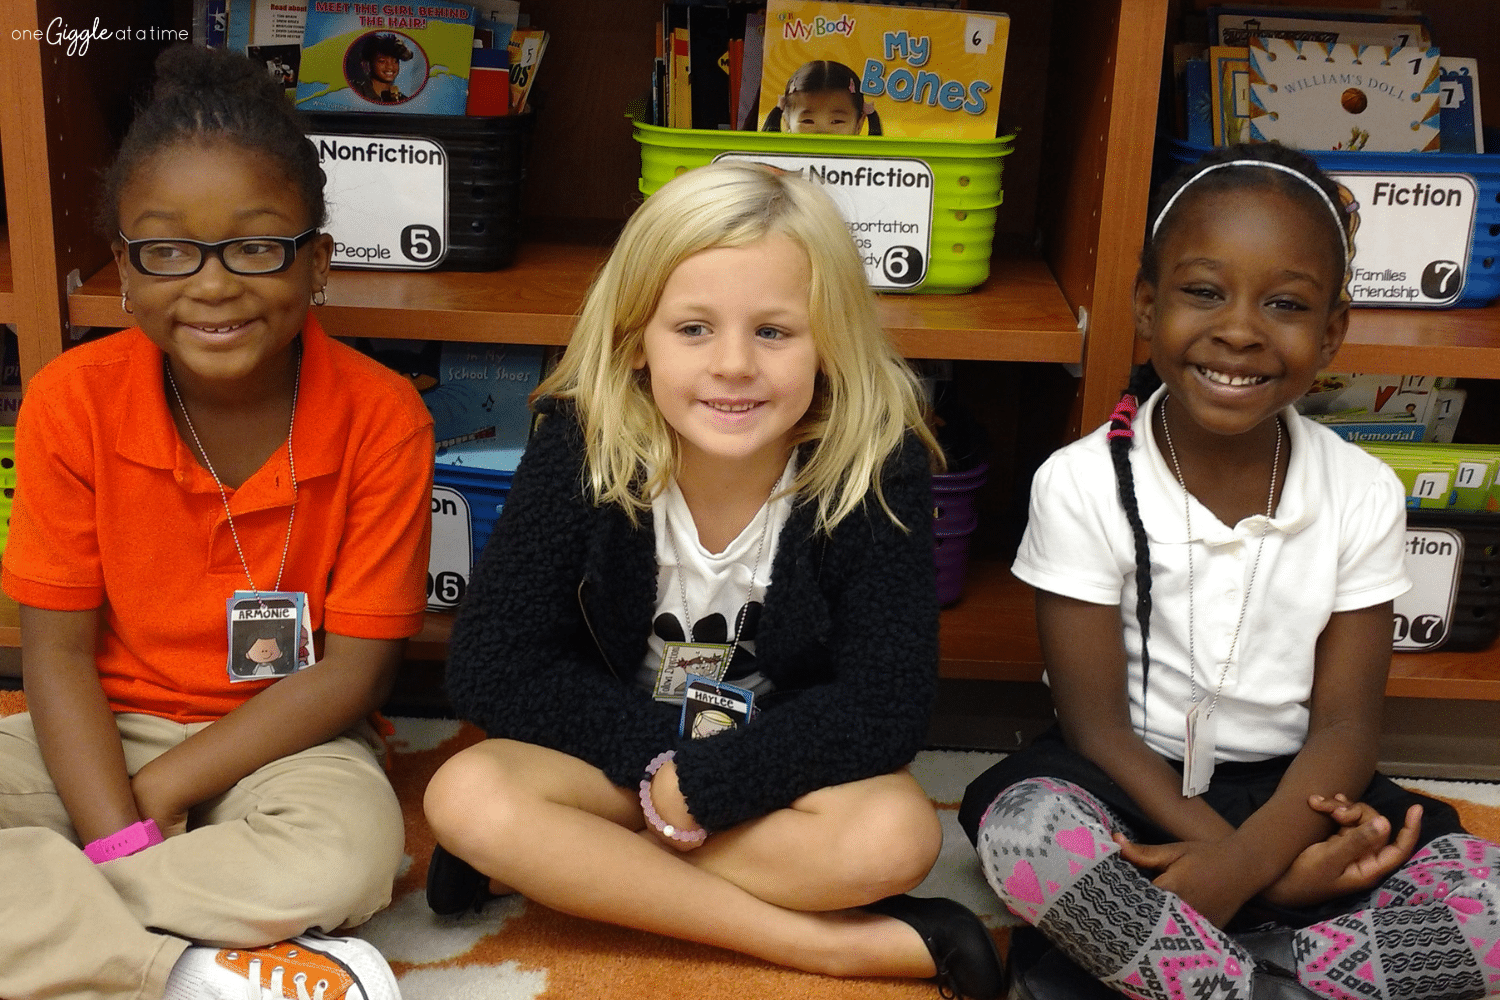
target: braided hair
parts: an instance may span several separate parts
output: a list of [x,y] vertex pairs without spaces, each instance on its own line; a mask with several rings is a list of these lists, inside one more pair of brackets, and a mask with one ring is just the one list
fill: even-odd
[[[856,117],[865,119],[868,134],[874,136],[883,134],[879,114],[872,108],[867,112],[861,88],[861,79],[852,68],[840,62],[831,60],[814,60],[803,65],[788,78],[782,100],[796,93],[814,93],[835,92],[847,94]],[[768,113],[760,131],[782,132],[784,112],[780,101]]]
[[[1304,206],[1312,218],[1324,220],[1328,250],[1336,264],[1335,273],[1342,275],[1332,304],[1336,307],[1349,300],[1347,286],[1353,254],[1353,237],[1358,225],[1357,207],[1347,190],[1323,173],[1313,160],[1298,151],[1274,143],[1244,144],[1215,149],[1173,176],[1158,191],[1150,213],[1151,222],[1141,254],[1137,282],[1158,284],[1161,246],[1174,231],[1182,203],[1209,194],[1251,188],[1272,189]],[[1130,457],[1134,434],[1133,422],[1139,406],[1162,384],[1150,362],[1137,366],[1112,416],[1107,437],[1119,495],[1135,544],[1136,615],[1141,637],[1143,714],[1150,666],[1149,641],[1152,606],[1152,583],[1149,542],[1139,511]],[[1244,161],[1255,161],[1269,165],[1266,169]]]
[[300,119],[281,87],[261,65],[236,52],[182,45],[165,49],[156,60],[156,80],[150,101],[139,108],[112,166],[105,172],[96,226],[110,240],[117,237],[120,192],[142,166],[161,151],[182,144],[226,141],[265,157],[281,169],[308,208],[308,226],[322,226],[326,221],[323,173],[316,148],[306,135]]
[[1144,709],[1150,662],[1149,653],[1150,622],[1152,610],[1152,580],[1148,537],[1139,511],[1130,456],[1134,435],[1133,422],[1141,401],[1145,400],[1162,383],[1150,361],[1134,368],[1129,384],[1110,418],[1111,428],[1107,434],[1107,442],[1116,477],[1118,493],[1131,530],[1135,548],[1136,613],[1140,634],[1143,680],[1142,703]]

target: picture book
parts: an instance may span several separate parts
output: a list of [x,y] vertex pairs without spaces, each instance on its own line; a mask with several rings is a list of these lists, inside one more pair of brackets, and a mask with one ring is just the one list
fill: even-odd
[[537,70],[545,53],[549,37],[544,30],[532,28],[517,28],[511,33],[508,44],[510,75],[510,111],[518,115],[526,110]]
[[1211,7],[1208,14],[1212,44],[1246,46],[1251,35],[1325,43],[1360,42],[1399,48],[1426,42],[1428,29],[1420,17],[1409,13],[1379,13],[1359,11],[1298,10],[1294,8],[1224,6]]
[[442,342],[436,382],[421,389],[421,395],[433,417],[437,464],[514,471],[530,434],[531,418],[528,399],[541,380],[544,351],[543,346],[456,342]]
[[760,82],[762,74],[765,19],[764,11],[746,13],[743,54],[740,61],[740,78],[737,90],[738,96],[736,107],[735,128],[740,130],[757,131],[757,115],[760,93]]
[[1484,153],[1483,122],[1481,111],[1477,59],[1444,56],[1439,60],[1441,100],[1440,120],[1441,150],[1446,153]]
[[269,73],[289,90],[295,89],[298,81],[304,28],[308,15],[308,0],[237,0],[225,11],[224,47],[246,54],[253,61],[264,63]]
[[759,104],[760,130],[883,135],[913,138],[955,139],[995,137],[1009,32],[1008,15],[958,10],[895,7],[809,0],[768,0]]
[[690,93],[689,102],[692,128],[717,129],[729,127],[731,119],[729,64],[729,8],[712,5],[696,5],[688,8],[689,81]]
[[1364,372],[1322,372],[1313,382],[1313,388],[1295,403],[1302,415],[1327,424],[1353,441],[1436,441],[1438,435],[1446,430],[1449,440],[1464,404],[1464,391],[1454,387],[1454,379],[1420,375],[1380,375]]
[[1209,50],[1208,62],[1213,145],[1226,146],[1245,141],[1249,128],[1249,70],[1247,49],[1233,46],[1212,46]]
[[1429,152],[1439,150],[1439,50],[1415,45],[1401,48],[1345,42],[1327,43],[1255,36],[1249,38],[1250,141],[1277,141],[1300,149],[1399,152]]
[[397,2],[366,3],[355,0],[310,0],[302,41],[301,68],[296,90],[296,105],[302,111],[385,111],[399,113],[461,115],[465,112],[476,16],[475,7],[453,0],[437,3]]
[[407,378],[417,389],[434,420],[435,461],[438,466],[459,466],[508,472],[514,471],[530,435],[531,417],[528,400],[542,377],[545,350],[542,346],[440,341],[357,338],[345,342]]
[[510,36],[517,26],[520,16],[520,0],[480,0],[475,25],[475,47],[502,51],[507,49]]

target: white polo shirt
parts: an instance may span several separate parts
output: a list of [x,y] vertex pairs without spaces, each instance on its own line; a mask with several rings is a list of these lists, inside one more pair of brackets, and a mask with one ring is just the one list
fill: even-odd
[[[1129,696],[1132,724],[1153,750],[1177,760],[1184,756],[1184,721],[1191,688],[1188,660],[1188,545],[1192,546],[1197,691],[1211,698],[1228,655],[1266,517],[1257,514],[1228,527],[1194,497],[1191,501],[1192,539],[1186,537],[1182,489],[1147,429],[1164,390],[1159,390],[1139,409],[1130,457],[1140,513],[1149,540],[1152,569],[1151,665],[1149,694],[1143,708],[1134,544],[1107,447],[1108,424],[1050,456],[1034,478],[1028,525],[1013,567],[1014,575],[1037,588],[1092,603],[1119,605],[1129,666]],[[1388,466],[1288,407],[1282,414],[1292,445],[1280,503],[1269,524],[1235,652],[1216,707],[1218,761],[1251,761],[1298,752],[1306,738],[1316,641],[1333,613],[1368,607],[1393,599],[1410,588],[1404,564],[1405,490]]]

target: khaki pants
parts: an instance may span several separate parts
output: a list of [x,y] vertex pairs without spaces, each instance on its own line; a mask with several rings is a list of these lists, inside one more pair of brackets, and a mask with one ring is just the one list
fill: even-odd
[[[29,715],[0,718],[0,998],[23,1000],[46,997],[85,1000],[159,1000],[173,965],[191,942],[223,947],[253,947],[276,942],[314,928],[329,930],[358,925],[389,903],[392,883],[403,854],[404,830],[399,804],[374,754],[375,738],[367,727],[267,765],[191,812],[188,832],[132,856],[96,866],[86,858],[40,756]],[[116,716],[130,773],[208,724],[183,725],[149,715]]]

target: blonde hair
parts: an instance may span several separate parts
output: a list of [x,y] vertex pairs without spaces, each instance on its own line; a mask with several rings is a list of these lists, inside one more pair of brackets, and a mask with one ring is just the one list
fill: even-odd
[[799,177],[756,164],[722,162],[691,170],[662,186],[628,221],[613,251],[589,288],[564,357],[536,394],[572,400],[578,410],[586,445],[587,480],[596,502],[619,504],[635,522],[678,470],[679,444],[652,399],[647,375],[632,368],[668,277],[687,258],[706,249],[747,246],[773,233],[785,235],[803,249],[810,263],[809,315],[820,366],[811,405],[794,432],[793,444],[813,443],[790,491],[816,501],[819,528],[826,532],[860,506],[866,493],[872,490],[885,512],[895,520],[880,488],[881,470],[910,428],[941,463],[939,448],[923,421],[918,382],[880,325],[874,297],[846,225],[825,193]]

